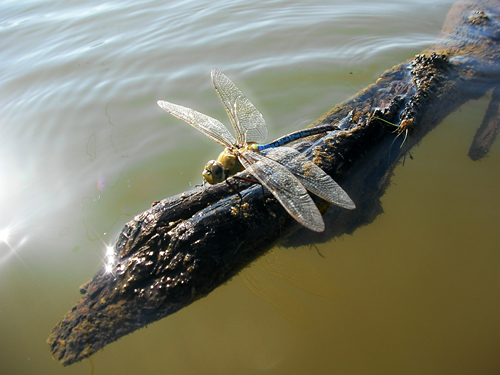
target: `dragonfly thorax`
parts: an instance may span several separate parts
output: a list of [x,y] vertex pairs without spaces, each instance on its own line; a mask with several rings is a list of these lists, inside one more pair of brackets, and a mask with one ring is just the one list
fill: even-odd
[[217,184],[224,181],[229,177],[243,170],[244,168],[239,161],[237,156],[234,151],[227,147],[219,156],[217,160],[212,160],[207,163],[204,168],[202,174],[206,181],[210,184]]

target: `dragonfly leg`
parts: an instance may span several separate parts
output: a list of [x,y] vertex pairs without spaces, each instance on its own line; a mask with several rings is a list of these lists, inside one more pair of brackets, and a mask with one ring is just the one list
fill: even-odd
[[228,185],[233,191],[237,193],[240,199],[240,202],[243,201],[243,198],[239,191],[235,186],[230,183],[228,179],[225,180]]
[[254,183],[260,185],[262,189],[262,194],[264,197],[265,190],[264,192],[264,187],[260,182],[260,181],[253,179],[236,176],[233,176],[233,178],[237,179]]
[[233,178],[238,179],[244,181],[251,182],[256,184],[260,184],[261,183],[257,180],[243,177],[236,176],[233,176]]
[[237,193],[240,199],[239,201],[238,208],[238,215],[241,215],[242,213],[242,208],[243,198],[239,191],[235,186],[230,183],[228,179],[225,180],[228,185],[233,191]]

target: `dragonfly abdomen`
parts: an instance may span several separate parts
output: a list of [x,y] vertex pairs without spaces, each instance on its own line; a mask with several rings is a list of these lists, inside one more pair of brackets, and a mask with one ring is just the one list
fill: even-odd
[[274,141],[267,144],[261,145],[255,145],[259,152],[269,148],[278,147],[298,139],[303,138],[309,136],[318,134],[339,129],[337,125],[327,124],[316,127],[308,129],[297,131],[284,136],[279,138]]

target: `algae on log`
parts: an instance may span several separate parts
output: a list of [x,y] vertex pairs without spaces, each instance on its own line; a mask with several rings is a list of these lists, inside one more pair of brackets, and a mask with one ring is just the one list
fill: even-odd
[[478,98],[491,89],[495,90],[481,133],[473,143],[470,153],[476,159],[486,154],[498,130],[498,100],[500,48],[500,4],[496,1],[459,1],[450,10],[440,36],[434,45],[410,61],[398,65],[384,73],[375,83],[321,117],[312,126],[336,122],[347,118],[340,134],[311,137],[294,145],[334,178],[348,193],[356,204],[356,210],[350,211],[327,205],[317,200],[325,218],[326,230],[320,234],[303,228],[291,218],[269,192],[247,182],[234,181],[242,195],[243,202],[225,183],[206,189],[200,188],[154,203],[151,208],[130,221],[121,232],[115,245],[116,262],[109,274],[102,268],[81,290],[83,297],[53,329],[47,341],[55,358],[65,365],[77,362],[126,334],[171,314],[199,299],[230,279],[246,266],[278,243],[284,247],[323,242],[371,222],[382,210],[380,201],[394,168],[405,154],[448,115],[467,101]]

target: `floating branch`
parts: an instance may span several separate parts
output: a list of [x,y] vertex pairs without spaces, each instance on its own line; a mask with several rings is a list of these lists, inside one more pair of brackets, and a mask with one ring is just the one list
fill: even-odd
[[[223,183],[205,190],[200,188],[154,203],[152,207],[126,224],[115,245],[116,263],[111,274],[102,269],[81,289],[83,296],[53,329],[47,341],[55,358],[65,365],[77,362],[123,336],[173,313],[210,293],[275,245],[292,246],[322,242],[355,231],[358,227],[370,223],[382,210],[380,198],[384,193],[394,168],[404,155],[449,114],[465,103],[499,87],[500,27],[500,5],[497,1],[459,1],[450,10],[440,36],[434,45],[412,59],[385,72],[376,82],[348,100],[338,105],[311,125],[336,124],[347,117],[340,133],[307,138],[293,145],[342,186],[356,204],[356,209],[351,211],[328,205],[316,199],[327,228],[321,233],[312,232],[300,226],[271,195],[260,187],[244,181],[234,181],[243,199]],[[478,137],[473,146],[483,156],[487,153],[494,136]],[[498,115],[498,91],[494,91],[492,104],[486,122]],[[487,127],[487,134],[496,134],[495,125]],[[404,131],[406,137],[394,138]]]

